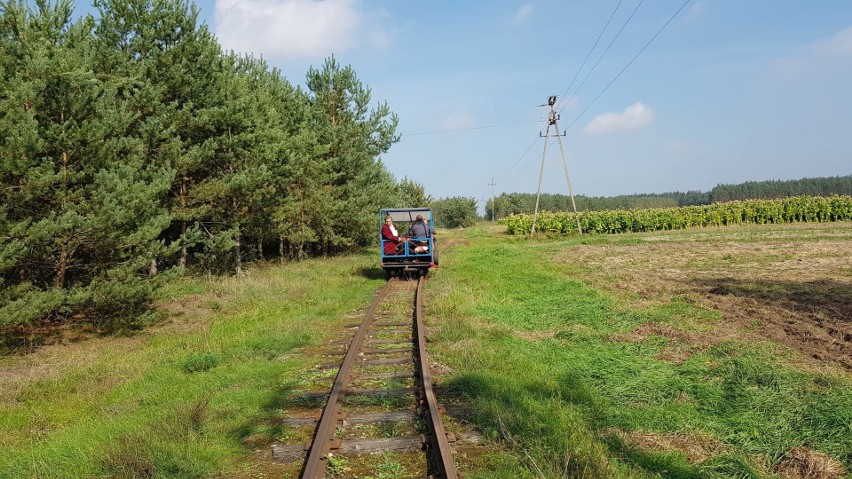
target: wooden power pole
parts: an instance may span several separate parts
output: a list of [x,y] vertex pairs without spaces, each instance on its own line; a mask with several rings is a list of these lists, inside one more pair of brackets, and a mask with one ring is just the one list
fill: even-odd
[[555,109],[556,96],[550,96],[548,99],[548,105],[550,108],[549,116],[545,134],[541,136],[545,138],[540,173],[533,222],[530,234],[534,236],[537,219],[538,210],[540,201],[541,190],[548,139],[550,135],[550,128],[553,126],[557,140],[559,144],[563,168],[571,200],[573,210],[579,234],[583,234],[575,202],[572,185],[570,179],[564,147],[561,138],[567,134],[564,132],[560,133],[558,126],[559,116]]
[[494,196],[494,186],[496,186],[496,182],[495,184],[493,177],[490,183],[489,182],[489,186],[491,186],[491,197],[492,205],[491,218],[492,224],[495,220],[495,214],[496,206]]

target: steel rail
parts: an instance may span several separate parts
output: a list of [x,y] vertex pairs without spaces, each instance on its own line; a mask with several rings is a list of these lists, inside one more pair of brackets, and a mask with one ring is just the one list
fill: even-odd
[[426,278],[421,276],[417,286],[415,304],[415,314],[417,343],[420,378],[427,405],[426,414],[426,422],[430,430],[439,470],[438,472],[443,475],[443,479],[458,479],[458,473],[454,464],[448,439],[441,420],[437,402],[432,386],[431,372],[428,365],[426,350],[426,335],[423,321],[422,304],[422,293]]
[[381,290],[367,312],[344,357],[316,431],[301,477],[308,479],[323,479],[327,465],[328,453],[331,448],[341,409],[344,392],[351,380],[353,370],[364,343],[364,339],[369,330],[368,326],[372,320],[379,305],[383,301],[391,287],[398,280],[392,277]]

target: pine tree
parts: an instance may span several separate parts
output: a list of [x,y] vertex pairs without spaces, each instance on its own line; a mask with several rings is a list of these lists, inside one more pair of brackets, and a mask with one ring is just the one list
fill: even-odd
[[332,57],[325,61],[322,69],[309,69],[306,80],[310,102],[315,113],[315,126],[320,144],[327,145],[328,151],[323,160],[331,171],[331,182],[325,185],[334,201],[323,210],[323,216],[317,226],[324,252],[328,253],[347,246],[368,244],[374,240],[374,217],[377,210],[393,201],[397,195],[396,182],[378,158],[400,139],[395,131],[399,120],[384,102],[370,110],[371,91],[360,82],[351,66],[343,67]]
[[120,106],[115,85],[92,72],[96,53],[91,36],[92,18],[70,23],[71,2],[63,0],[52,6],[43,0],[37,2],[37,11],[27,10],[21,2],[4,5],[3,37],[16,44],[17,56],[5,60],[3,104],[5,114],[0,115],[0,130],[16,132],[0,140],[3,184],[18,187],[4,190],[7,222],[16,239],[4,247],[4,268],[18,271],[13,280],[3,274],[9,288],[4,294],[0,314],[10,322],[23,323],[78,314],[102,318],[137,314],[145,309],[152,288],[145,276],[152,252],[161,247],[157,238],[171,219],[157,206],[172,173],[167,169],[145,166],[140,143],[128,132],[135,115]]
[[293,87],[261,59],[224,54],[205,26],[197,24],[198,10],[183,0],[94,0],[100,15],[71,22],[71,0],[36,0],[32,11],[23,0],[0,0],[0,319],[4,324],[86,317],[92,321],[131,317],[144,312],[158,275],[174,266],[198,265],[209,270],[242,272],[243,260],[262,257],[265,243],[277,240],[281,258],[333,253],[375,241],[375,212],[380,207],[399,203],[404,189],[425,194],[416,182],[397,184],[379,158],[396,140],[397,118],[383,102],[370,109],[370,93],[350,67],[342,67],[331,57],[321,69],[308,71],[308,91]]
[[180,250],[178,266],[186,267],[190,248],[200,240],[199,220],[208,214],[209,205],[194,198],[194,187],[205,182],[209,170],[206,165],[212,155],[206,143],[209,138],[209,119],[220,110],[220,83],[224,67],[220,47],[206,27],[197,25],[198,9],[180,0],[95,0],[100,19],[96,31],[99,47],[99,70],[112,77],[121,79],[121,94],[138,116],[135,126],[144,142],[149,161],[175,170],[168,207],[174,216],[177,237],[176,245]]
[[406,177],[404,177],[399,184],[400,195],[401,197],[399,207],[429,207],[433,201],[433,198],[427,194],[423,185]]

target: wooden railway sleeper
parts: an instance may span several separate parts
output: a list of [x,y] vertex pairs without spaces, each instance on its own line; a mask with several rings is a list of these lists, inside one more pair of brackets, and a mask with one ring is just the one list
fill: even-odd
[[[438,470],[428,477],[435,479],[453,479],[458,478],[447,443],[457,441],[454,434],[445,432],[440,422],[440,413],[432,390],[425,349],[425,338],[399,338],[394,335],[423,334],[422,315],[422,289],[426,278],[421,278],[418,282],[415,298],[415,322],[412,329],[390,329],[411,324],[392,319],[381,319],[370,323],[375,313],[378,302],[387,293],[388,287],[384,288],[366,316],[342,362],[337,364],[341,369],[330,394],[325,411],[319,419],[314,441],[318,441],[321,434],[329,439],[305,447],[308,452],[303,473],[305,477],[320,477],[326,468],[332,450],[337,454],[343,444],[349,450],[354,447],[354,451],[381,450],[391,445],[378,445],[382,440],[370,440],[361,445],[352,445],[353,441],[341,441],[338,437],[328,435],[341,425],[346,426],[346,415],[340,410],[345,396],[382,394],[415,393],[418,416],[427,420],[430,432],[420,435],[419,447],[435,454],[439,461]],[[354,372],[353,367],[362,366],[387,365],[392,364],[413,364],[423,385],[415,389],[381,390],[353,389],[350,385],[352,379],[362,376]],[[367,349],[367,345],[390,344],[410,344],[414,341],[413,350],[407,347],[389,348],[385,350]],[[384,359],[367,359],[367,355],[392,355],[404,352],[415,354],[402,357],[392,357]],[[412,444],[403,440],[392,447],[408,447],[401,443]],[[395,285],[399,282],[391,279],[387,286]],[[327,363],[322,366],[332,366]],[[334,412],[327,410],[333,408]]]

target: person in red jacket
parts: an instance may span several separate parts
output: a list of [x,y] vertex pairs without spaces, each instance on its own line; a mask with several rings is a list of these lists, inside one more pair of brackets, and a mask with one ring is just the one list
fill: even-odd
[[382,227],[382,239],[385,240],[383,248],[385,255],[399,254],[404,248],[404,243],[408,239],[400,236],[394,225],[391,216],[388,215],[385,219],[385,223]]

